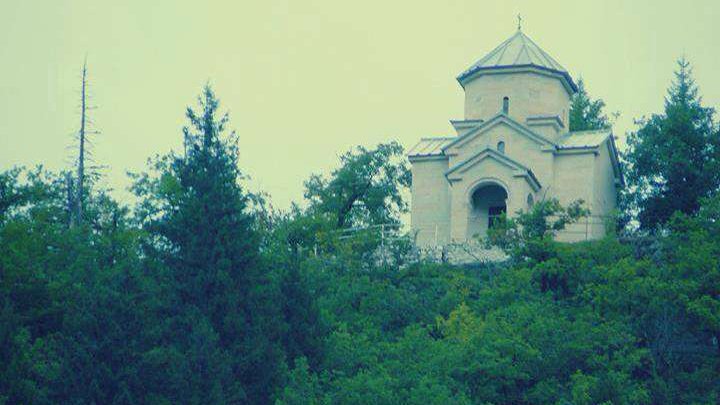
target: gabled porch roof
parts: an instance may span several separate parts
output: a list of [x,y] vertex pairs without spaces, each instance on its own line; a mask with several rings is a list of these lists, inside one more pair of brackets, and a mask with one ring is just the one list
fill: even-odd
[[449,169],[445,174],[446,178],[450,181],[461,179],[460,173],[462,173],[486,159],[491,159],[507,167],[513,171],[513,177],[524,177],[533,190],[537,191],[542,188],[540,182],[531,170],[520,163],[497,151],[489,147],[480,151]]
[[478,134],[490,129],[495,126],[503,123],[512,128],[520,134],[525,136],[538,144],[556,147],[555,143],[549,139],[533,131],[504,114],[500,113],[487,121],[482,123],[473,129],[462,135],[443,145],[441,149],[444,153],[450,148],[463,142]]

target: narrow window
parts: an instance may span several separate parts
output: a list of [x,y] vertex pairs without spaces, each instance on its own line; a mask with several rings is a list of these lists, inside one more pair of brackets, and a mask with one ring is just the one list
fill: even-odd
[[499,152],[504,154],[505,152],[505,142],[503,141],[501,141],[497,143],[497,149]]
[[502,109],[503,113],[507,115],[509,112],[509,96],[508,98],[507,96],[503,98],[503,105]]
[[534,196],[533,198],[532,194],[528,194],[527,198],[527,202],[528,208],[532,208],[534,204]]

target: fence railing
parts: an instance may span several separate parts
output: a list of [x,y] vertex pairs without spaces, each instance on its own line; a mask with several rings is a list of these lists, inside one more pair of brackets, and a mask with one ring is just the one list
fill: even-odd
[[[604,231],[608,223],[614,217],[606,215],[589,215],[580,218],[576,221],[567,225],[564,229],[557,232],[558,237],[569,235],[576,236],[581,236],[573,239],[583,239],[587,240],[592,239],[600,227]],[[451,233],[451,223],[448,221],[439,221],[428,225],[413,225],[412,230],[420,237],[427,238],[437,244],[443,239],[445,239],[442,235],[443,232]],[[557,220],[558,216],[548,216],[549,221]]]
[[370,235],[377,235],[380,239],[381,246],[384,246],[385,242],[388,241],[396,240],[403,237],[401,233],[403,226],[402,224],[394,224],[382,224],[372,225],[365,227],[360,227],[348,228],[336,231],[339,240],[345,240],[359,236]]

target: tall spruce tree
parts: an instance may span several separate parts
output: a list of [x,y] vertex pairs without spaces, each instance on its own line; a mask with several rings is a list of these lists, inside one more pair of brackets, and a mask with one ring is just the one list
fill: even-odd
[[640,121],[640,128],[628,137],[628,151],[624,156],[628,169],[627,177],[630,187],[625,197],[630,210],[636,214],[642,228],[653,229],[664,224],[677,211],[693,215],[699,208],[701,199],[717,191],[720,184],[720,135],[713,120],[714,109],[702,106],[697,87],[692,77],[690,63],[682,57],[678,62],[675,78],[665,99],[664,113]]
[[[164,344],[155,353],[162,353],[148,373],[149,381],[154,381],[158,396],[167,400],[197,403],[267,403],[276,384],[277,372],[282,356],[278,335],[280,326],[274,324],[278,318],[276,292],[262,270],[259,254],[259,239],[252,214],[248,210],[249,198],[239,184],[240,177],[235,133],[224,136],[228,119],[227,114],[218,117],[219,102],[210,86],[206,86],[199,98],[199,110],[188,108],[186,114],[189,124],[184,130],[185,151],[183,156],[171,155],[159,162],[160,176],[154,179],[146,176],[140,178],[134,188],[144,197],[143,208],[151,215],[145,224],[154,238],[153,250],[167,269],[173,286],[167,308],[170,316],[162,332]],[[171,361],[177,367],[167,367],[166,363]]]

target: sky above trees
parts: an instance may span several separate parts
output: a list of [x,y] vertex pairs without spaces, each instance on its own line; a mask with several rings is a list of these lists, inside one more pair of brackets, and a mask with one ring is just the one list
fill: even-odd
[[720,33],[715,22],[720,16],[720,4],[713,1],[695,1],[692,7],[671,1],[545,2],[517,1],[497,3],[458,0],[450,3],[387,2],[273,1],[182,3],[172,1],[107,3],[78,1],[36,3],[14,2],[3,5],[0,20],[4,40],[0,45],[0,169],[42,163],[52,170],[70,167],[71,134],[77,130],[81,65],[88,56],[95,127],[103,132],[95,138],[94,156],[119,198],[129,199],[127,171],[140,171],[149,156],[174,148],[179,151],[184,110],[208,79],[212,82],[240,137],[241,165],[251,178],[250,189],[268,191],[275,205],[284,208],[302,199],[303,181],[313,173],[330,172],[339,154],[358,144],[369,146],[395,140],[408,148],[422,136],[452,134],[448,120],[462,118],[463,92],[453,77],[514,32],[517,13],[522,13],[524,31],[569,70],[576,79],[582,75],[591,96],[605,100],[608,112],[621,111],[614,132],[621,137],[634,128],[632,119],[662,111],[665,91],[671,81],[676,58],[686,55],[706,106],[720,106],[720,54],[714,41]]

